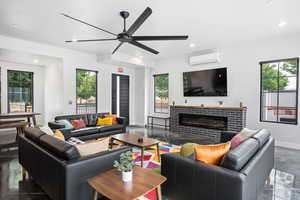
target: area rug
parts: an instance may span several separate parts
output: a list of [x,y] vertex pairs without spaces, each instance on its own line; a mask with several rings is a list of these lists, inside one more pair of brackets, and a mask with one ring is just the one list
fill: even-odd
[[[143,161],[144,168],[159,168],[160,166],[161,165],[157,156],[157,151],[156,146],[153,146],[153,148],[149,148],[145,149],[144,154],[144,163]],[[176,145],[174,145],[164,142],[160,142],[159,147],[159,149],[160,155],[166,153],[179,152],[181,147]],[[140,166],[141,162],[141,151],[139,148],[135,148],[134,146],[133,150],[134,158],[135,163]],[[157,199],[156,190],[154,190],[150,192],[143,197],[140,197],[139,200],[155,200]]]

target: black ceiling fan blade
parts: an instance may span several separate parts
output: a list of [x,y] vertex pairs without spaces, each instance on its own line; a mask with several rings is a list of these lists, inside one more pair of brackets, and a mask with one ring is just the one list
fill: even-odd
[[154,54],[159,54],[159,52],[143,44],[136,41],[130,41],[129,43],[140,48],[141,48]]
[[121,47],[124,42],[120,42],[118,46],[113,50],[112,54],[113,54]]
[[93,25],[83,21],[79,19],[75,18],[63,13],[60,14],[66,17],[79,22],[92,27],[94,28],[102,31],[112,35],[117,36],[117,34],[111,32],[99,27]]
[[188,36],[187,35],[184,35],[180,36],[135,36],[131,37],[134,39],[132,40],[139,41],[145,41],[160,40],[184,40],[188,39]]
[[131,26],[127,31],[126,33],[130,35],[134,34],[136,31],[145,21],[152,13],[152,9],[148,7],[144,10],[144,11]]
[[66,43],[77,42],[90,42],[105,41],[110,41],[117,40],[117,38],[114,38],[110,39],[94,39],[80,40],[69,40],[65,41]]

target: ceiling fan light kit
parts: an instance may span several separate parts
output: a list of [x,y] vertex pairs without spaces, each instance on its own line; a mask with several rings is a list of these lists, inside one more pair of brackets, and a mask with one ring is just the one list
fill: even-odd
[[70,40],[64,41],[68,43],[75,42],[89,42],[108,41],[117,40],[120,42],[117,47],[113,50],[112,54],[114,54],[124,43],[128,43],[135,46],[143,49],[154,54],[159,54],[159,52],[139,42],[140,41],[144,41],[167,40],[184,40],[188,39],[188,35],[170,36],[134,36],[134,34],[147,19],[152,13],[152,9],[148,6],[144,11],[129,28],[127,31],[126,23],[126,19],[129,17],[130,13],[126,11],[122,11],[121,10],[120,15],[123,19],[123,23],[124,23],[122,32],[118,34],[113,33],[107,30],[93,25],[79,19],[70,16],[66,14],[62,13],[63,16],[99,30],[115,36],[115,38],[103,39],[96,39],[74,40]]

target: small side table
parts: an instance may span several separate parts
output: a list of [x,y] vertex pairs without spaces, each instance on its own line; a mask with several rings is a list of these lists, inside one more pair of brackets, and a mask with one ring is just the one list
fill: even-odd
[[162,176],[147,169],[139,167],[140,166],[135,166],[133,170],[133,178],[132,182],[123,183],[122,179],[121,174],[117,169],[112,169],[100,174],[100,175],[87,179],[88,184],[94,189],[93,196],[93,200],[97,200],[98,194],[99,193],[108,198],[112,200],[133,200],[144,195],[153,190],[157,189],[158,200],[162,199],[160,187],[161,184],[166,181],[166,177]]

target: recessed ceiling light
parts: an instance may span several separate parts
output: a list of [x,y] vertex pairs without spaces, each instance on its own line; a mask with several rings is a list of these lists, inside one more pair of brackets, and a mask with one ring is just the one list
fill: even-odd
[[34,59],[33,61],[36,65],[39,61],[38,59]]
[[287,25],[287,22],[283,20],[281,20],[278,25],[278,27],[283,27]]
[[195,45],[196,44],[192,43],[188,46],[193,47],[195,47]]

